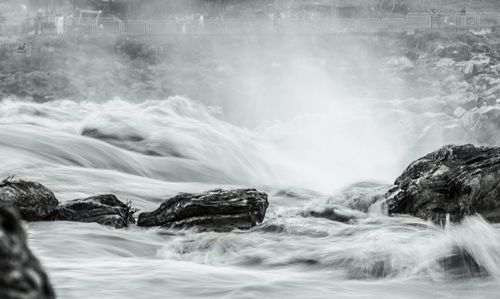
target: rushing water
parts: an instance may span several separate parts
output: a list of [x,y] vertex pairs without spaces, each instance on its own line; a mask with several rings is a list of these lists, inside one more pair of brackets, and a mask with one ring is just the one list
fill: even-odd
[[[318,71],[299,67],[285,79],[291,105],[300,102],[292,117],[278,121],[261,120],[256,128],[242,127],[223,114],[223,110],[180,96],[159,100],[139,100],[133,103],[116,98],[102,102],[63,100],[41,103],[4,99],[0,106],[0,155],[2,159],[1,176],[16,175],[43,183],[62,201],[100,193],[113,193],[142,211],[154,209],[163,200],[179,192],[199,192],[218,187],[229,188],[244,186],[255,187],[270,193],[270,206],[263,224],[251,230],[226,233],[198,232],[194,230],[170,231],[132,227],[118,230],[94,224],[64,222],[30,223],[28,227],[30,245],[46,267],[60,298],[284,298],[497,298],[500,291],[500,230],[477,216],[468,218],[462,224],[439,226],[410,217],[387,217],[382,196],[409,161],[445,143],[471,141],[460,137],[435,137],[415,146],[423,132],[446,127],[448,120],[440,113],[413,112],[403,106],[415,106],[415,101],[380,101],[369,99],[331,99],[327,86],[330,81],[324,78],[306,85],[304,76],[318,76]],[[344,223],[327,219],[332,210],[350,220]],[[275,111],[286,108],[269,105]]]
[[[1,111],[0,150],[4,160],[0,173],[5,176],[13,173],[39,181],[51,188],[61,201],[102,192],[112,192],[143,210],[155,208],[162,199],[183,191],[197,192],[217,187],[256,186],[270,193],[270,207],[264,223],[249,232],[215,233],[199,233],[193,230],[174,232],[132,227],[123,231],[94,224],[70,223],[33,223],[28,225],[30,244],[46,266],[61,298],[152,298],[173,297],[282,298],[318,298],[334,296],[338,298],[494,298],[500,290],[500,235],[498,230],[478,217],[471,217],[462,224],[443,228],[412,218],[392,218],[385,215],[382,196],[388,185],[376,183],[364,183],[343,187],[353,178],[348,165],[367,178],[376,179],[377,163],[367,164],[372,157],[359,157],[342,149],[333,152],[340,157],[324,162],[342,165],[332,171],[331,178],[341,178],[335,171],[347,170],[345,180],[331,181],[317,163],[318,175],[298,171],[303,163],[315,163],[316,158],[300,157],[301,152],[289,147],[293,140],[276,140],[277,128],[252,130],[236,127],[217,118],[217,112],[183,98],[132,104],[117,100],[101,104],[58,101],[44,104],[4,101]],[[320,213],[331,209],[352,219],[345,223],[310,216],[312,210]],[[458,262],[447,263],[445,259],[458,255]],[[332,191],[321,189],[330,182]],[[301,179],[305,186],[320,190],[302,189]],[[394,152],[381,150],[382,157]],[[342,140],[360,144],[348,137]],[[280,136],[286,139],[290,132],[285,132]],[[387,179],[380,168],[381,180]],[[305,117],[302,127],[310,121]],[[352,161],[341,161],[347,156]],[[470,259],[474,262],[459,262]]]

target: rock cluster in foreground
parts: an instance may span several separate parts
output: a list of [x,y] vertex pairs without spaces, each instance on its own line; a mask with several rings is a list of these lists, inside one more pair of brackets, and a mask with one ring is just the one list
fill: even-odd
[[5,299],[50,299],[55,298],[55,294],[47,276],[36,257],[32,253],[27,245],[25,232],[22,227],[21,222],[18,218],[15,211],[5,207],[0,207],[0,298]]
[[477,147],[473,145],[464,145],[458,146],[448,145],[417,160],[410,164],[400,177],[395,182],[395,186],[386,195],[390,214],[407,214],[441,223],[449,216],[452,222],[460,221],[464,216],[478,213],[491,222],[500,223],[500,147]]
[[135,223],[133,212],[130,207],[119,200],[115,195],[109,194],[105,194],[87,198],[71,200],[64,204],[57,207],[53,214],[51,215],[50,220],[74,221],[83,222],[93,222],[117,228],[121,228],[126,227],[130,224]]
[[0,182],[0,206],[12,207],[19,212],[23,220],[30,221],[45,221],[54,220],[65,221],[94,222],[119,228],[125,227],[129,224],[135,222],[132,216],[133,212],[130,207],[119,200],[113,195],[100,195],[82,199],[76,199],[60,205],[53,192],[41,184],[36,182],[27,181],[14,177],[10,177]]
[[[268,205],[268,195],[255,189],[218,190],[198,194],[182,193],[163,202],[156,211],[140,213],[137,225],[145,227],[157,226],[173,228],[187,228],[195,226],[201,230],[220,231],[229,231],[235,229],[248,229],[263,222]],[[134,212],[130,204],[123,203],[115,195],[109,194],[99,195],[81,199],[71,200],[61,205],[52,192],[44,186],[35,182],[26,181],[13,177],[9,177],[0,183],[0,206],[12,207],[19,212],[25,221],[64,221],[93,222],[117,228],[122,228],[135,223]]]
[[38,221],[46,219],[53,213],[59,204],[59,203],[52,191],[48,189],[41,184],[36,182],[26,181],[14,177],[10,177],[0,182],[0,205],[10,205],[14,207],[25,220],[32,221]]
[[[0,299],[53,299],[55,295],[47,276],[38,261],[27,247],[26,236],[17,213],[26,221],[66,221],[93,222],[118,228],[126,227],[135,221],[130,205],[125,204],[112,194],[108,194],[72,200],[60,205],[53,193],[41,184],[10,177],[0,183]],[[158,226],[174,228],[186,228],[196,226],[201,230],[222,231],[230,231],[234,229],[248,229],[263,221],[268,204],[267,194],[253,189],[225,190],[215,190],[200,194],[181,194],[166,200],[156,211],[139,214],[139,226]]]
[[182,193],[166,200],[154,211],[141,213],[138,218],[138,226],[150,227],[151,226],[159,226],[173,228],[186,228],[195,226],[199,229],[203,230],[218,231],[229,231],[235,229],[248,229],[263,221],[268,205],[268,198],[267,194],[253,189],[240,189],[236,190],[215,190],[199,194]]

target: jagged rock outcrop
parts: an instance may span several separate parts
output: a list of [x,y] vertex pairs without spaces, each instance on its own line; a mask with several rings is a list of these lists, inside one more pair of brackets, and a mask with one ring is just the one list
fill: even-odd
[[72,200],[58,207],[51,216],[50,220],[85,222],[95,222],[104,225],[120,228],[126,227],[130,224],[136,223],[133,217],[133,211],[130,206],[120,201],[115,195],[109,194],[104,194],[82,199],[78,199]]
[[473,145],[448,145],[417,160],[410,164],[400,177],[396,179],[395,186],[386,195],[390,214],[408,214],[441,223],[449,216],[451,221],[456,222],[461,220],[464,216],[479,213],[488,220],[496,223],[500,222],[500,147],[477,147]]
[[253,189],[239,189],[237,190],[214,190],[199,194],[182,193],[163,202],[157,210],[150,212],[141,213],[138,218],[138,225],[143,227],[160,226],[172,228],[186,228],[196,226],[199,230],[216,231],[229,231],[235,229],[248,229],[263,221],[268,205],[268,198],[267,194]]
[[0,207],[0,298],[5,299],[50,299],[55,298],[55,294],[47,276],[36,257],[32,253],[27,245],[25,233],[17,216],[15,211],[7,207]]
[[39,221],[44,220],[52,214],[58,205],[59,203],[52,191],[51,191],[41,184],[36,182],[27,181],[14,177],[8,177],[0,183],[0,206],[11,206],[15,208],[24,220],[31,221]]

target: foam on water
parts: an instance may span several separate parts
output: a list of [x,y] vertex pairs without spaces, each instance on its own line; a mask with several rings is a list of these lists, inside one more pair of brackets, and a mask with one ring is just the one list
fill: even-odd
[[[383,215],[370,215],[354,224],[344,224],[323,219],[302,217],[299,212],[305,203],[299,200],[295,205],[284,208],[279,203],[288,199],[272,196],[269,216],[263,225],[249,232],[215,233],[200,233],[190,230],[175,233],[152,229],[147,230],[136,228],[117,230],[93,224],[67,223],[47,223],[29,224],[30,242],[47,266],[61,297],[68,298],[92,297],[121,298],[150,298],[165,296],[188,298],[207,297],[253,298],[260,296],[275,298],[286,296],[293,298],[320,298],[333,294],[340,298],[360,298],[378,296],[390,298],[456,298],[489,298],[499,290],[498,286],[500,258],[498,230],[477,217],[468,218],[464,223],[446,230],[414,218],[390,218]],[[455,262],[444,262],[457,254],[457,247],[466,252],[481,271],[471,271],[470,264]]]
[[[458,225],[448,225],[444,228],[410,217],[388,217],[384,210],[383,195],[394,177],[401,171],[406,142],[420,132],[414,126],[394,121],[408,119],[408,114],[395,108],[382,115],[374,115],[372,106],[349,104],[326,108],[323,114],[307,114],[286,122],[264,124],[256,129],[241,128],[223,121],[219,116],[220,111],[181,97],[132,104],[116,99],[104,103],[57,101],[41,104],[10,100],[4,100],[0,106],[0,155],[3,160],[0,176],[15,174],[41,182],[51,188],[62,201],[91,194],[111,192],[123,200],[130,200],[141,210],[153,209],[164,199],[179,192],[197,192],[219,187],[253,186],[270,193],[270,206],[264,223],[248,232],[214,233],[189,230],[179,232],[135,228],[118,230],[93,224],[57,222],[28,224],[30,244],[46,266],[61,298],[156,298],[160,297],[205,298],[283,298],[317,298],[334,296],[338,298],[493,298],[500,290],[500,234],[498,229],[475,215]],[[366,182],[342,187],[365,179],[378,181],[385,184]],[[398,134],[390,133],[391,128],[398,128]],[[389,115],[396,116],[390,121],[384,121]]]

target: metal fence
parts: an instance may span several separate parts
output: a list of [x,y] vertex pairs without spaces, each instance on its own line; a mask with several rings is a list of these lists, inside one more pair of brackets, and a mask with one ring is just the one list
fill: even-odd
[[[259,19],[191,20],[187,21],[165,20],[129,20],[123,21],[117,18],[88,18],[68,19],[64,20],[63,34],[79,33],[94,34],[137,35],[216,35],[223,34],[246,35],[271,34],[323,34],[346,33],[398,33],[419,30],[464,30],[500,27],[500,13],[458,14],[439,14],[414,13],[398,18],[363,18],[359,19],[347,18],[305,19]],[[49,18],[30,20],[26,25],[15,28],[0,27],[0,35],[17,34],[36,34],[49,35],[58,33],[56,20]]]
[[23,33],[23,28],[22,26],[6,25],[0,24],[0,35],[5,36],[17,36]]

